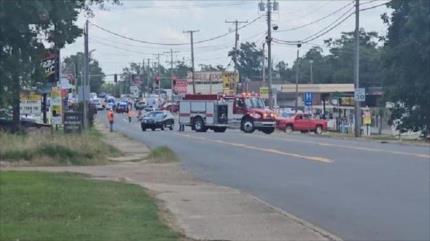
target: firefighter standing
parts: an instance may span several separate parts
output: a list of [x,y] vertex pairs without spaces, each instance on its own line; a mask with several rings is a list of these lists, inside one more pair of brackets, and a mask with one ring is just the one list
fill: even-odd
[[112,109],[109,109],[107,113],[107,117],[109,122],[110,128],[110,132],[114,131],[113,130],[114,117],[114,113],[113,113]]

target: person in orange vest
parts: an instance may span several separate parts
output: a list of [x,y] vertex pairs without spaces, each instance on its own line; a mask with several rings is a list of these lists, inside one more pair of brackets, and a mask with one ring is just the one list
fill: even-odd
[[110,128],[110,132],[113,132],[114,115],[113,111],[111,110],[113,109],[109,109],[107,113],[107,118],[109,122]]

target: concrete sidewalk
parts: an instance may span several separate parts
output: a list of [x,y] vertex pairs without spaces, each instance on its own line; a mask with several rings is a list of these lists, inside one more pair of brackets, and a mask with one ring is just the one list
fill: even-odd
[[306,222],[273,207],[253,196],[231,188],[220,186],[197,180],[182,169],[180,163],[166,163],[162,164],[152,163],[146,160],[135,162],[128,162],[133,157],[143,159],[148,153],[148,148],[143,144],[132,140],[118,133],[110,133],[101,125],[97,126],[106,136],[106,140],[125,154],[124,159],[118,159],[116,165],[100,166],[41,167],[21,168],[12,168],[22,170],[65,171],[87,173],[98,179],[103,179],[123,181],[140,185],[146,188],[160,201],[160,205],[168,210],[167,220],[172,227],[183,234],[188,238],[195,240],[235,240],[239,241],[250,240],[280,240],[284,241],[291,240],[340,240],[339,238]]

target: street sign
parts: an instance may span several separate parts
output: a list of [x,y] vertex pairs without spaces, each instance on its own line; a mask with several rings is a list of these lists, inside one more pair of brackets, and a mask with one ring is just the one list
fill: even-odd
[[311,92],[305,92],[303,98],[303,99],[305,106],[312,106],[313,98],[313,93]]
[[358,102],[364,102],[366,98],[365,89],[363,88],[357,88],[356,90],[355,88],[354,96],[354,100]]
[[269,88],[267,87],[260,87],[259,92],[261,98],[265,99],[269,98]]

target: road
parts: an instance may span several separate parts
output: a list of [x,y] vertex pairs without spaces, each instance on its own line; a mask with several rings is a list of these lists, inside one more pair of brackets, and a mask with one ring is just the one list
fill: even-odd
[[237,130],[229,130],[225,133],[196,133],[187,128],[185,132],[171,131],[151,131],[141,132],[138,122],[128,123],[125,115],[116,115],[115,130],[123,133],[152,147],[164,145],[168,146],[177,153],[183,163],[184,168],[198,178],[218,184],[233,187],[252,194],[273,205],[320,227],[346,240],[430,240],[430,148],[396,144],[385,144],[373,141],[353,140],[346,140],[308,135],[275,133],[269,136],[261,133],[245,134]]

